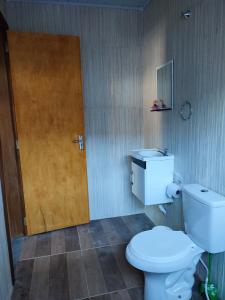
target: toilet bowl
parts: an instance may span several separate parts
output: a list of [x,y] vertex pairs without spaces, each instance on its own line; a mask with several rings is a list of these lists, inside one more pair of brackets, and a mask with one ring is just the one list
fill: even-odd
[[129,263],[144,272],[145,276],[145,300],[173,300],[178,299],[187,300],[191,299],[192,292],[191,292],[194,281],[194,275],[198,261],[205,250],[211,253],[220,253],[225,251],[225,217],[225,196],[220,195],[198,184],[190,184],[183,186],[182,193],[184,220],[185,230],[187,234],[181,231],[175,231],[163,226],[158,226],[150,230],[140,233],[133,237],[126,249],[126,257]]
[[195,244],[184,232],[171,230],[169,227],[162,226],[158,226],[150,230],[135,235],[128,245],[126,251],[126,257],[129,263],[138,269],[142,270],[145,275],[145,300],[171,300],[180,299],[187,300],[191,299],[192,289],[194,282],[194,275],[196,268],[196,266],[204,250]]

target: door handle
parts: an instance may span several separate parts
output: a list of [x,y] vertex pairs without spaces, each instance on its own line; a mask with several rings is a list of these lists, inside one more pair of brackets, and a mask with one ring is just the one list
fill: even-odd
[[83,137],[84,136],[80,135],[79,134],[78,139],[75,139],[71,142],[75,143],[79,143],[79,146],[80,150],[84,150],[84,144]]

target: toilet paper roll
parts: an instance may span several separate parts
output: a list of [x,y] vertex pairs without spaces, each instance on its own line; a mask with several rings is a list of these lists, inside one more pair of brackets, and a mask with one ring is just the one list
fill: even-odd
[[181,187],[178,185],[174,183],[172,183],[168,185],[167,188],[167,196],[170,198],[179,198],[181,194]]

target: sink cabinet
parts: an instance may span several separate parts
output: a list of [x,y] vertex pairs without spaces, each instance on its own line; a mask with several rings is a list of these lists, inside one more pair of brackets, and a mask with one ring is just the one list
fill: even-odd
[[163,160],[161,156],[159,160],[154,157],[154,159],[145,160],[138,159],[131,155],[131,179],[132,193],[145,205],[152,205],[168,203],[173,201],[166,196],[166,190],[168,185],[173,182],[174,162],[174,157],[171,155],[165,156]]

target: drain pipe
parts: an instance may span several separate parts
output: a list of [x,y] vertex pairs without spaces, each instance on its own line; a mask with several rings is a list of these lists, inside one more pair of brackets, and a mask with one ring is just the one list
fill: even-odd
[[204,290],[207,300],[218,300],[218,291],[214,284],[212,283],[211,282],[211,272],[212,258],[212,254],[210,253],[208,253],[208,268],[202,259],[200,259],[200,261],[205,269],[206,271],[206,277],[204,285],[204,288],[203,285],[201,290]]
[[209,271],[206,265],[202,259],[200,259],[201,264],[202,264],[206,271],[206,277],[204,285],[205,297],[206,295],[207,300],[210,300],[208,293],[208,287],[209,275]]

